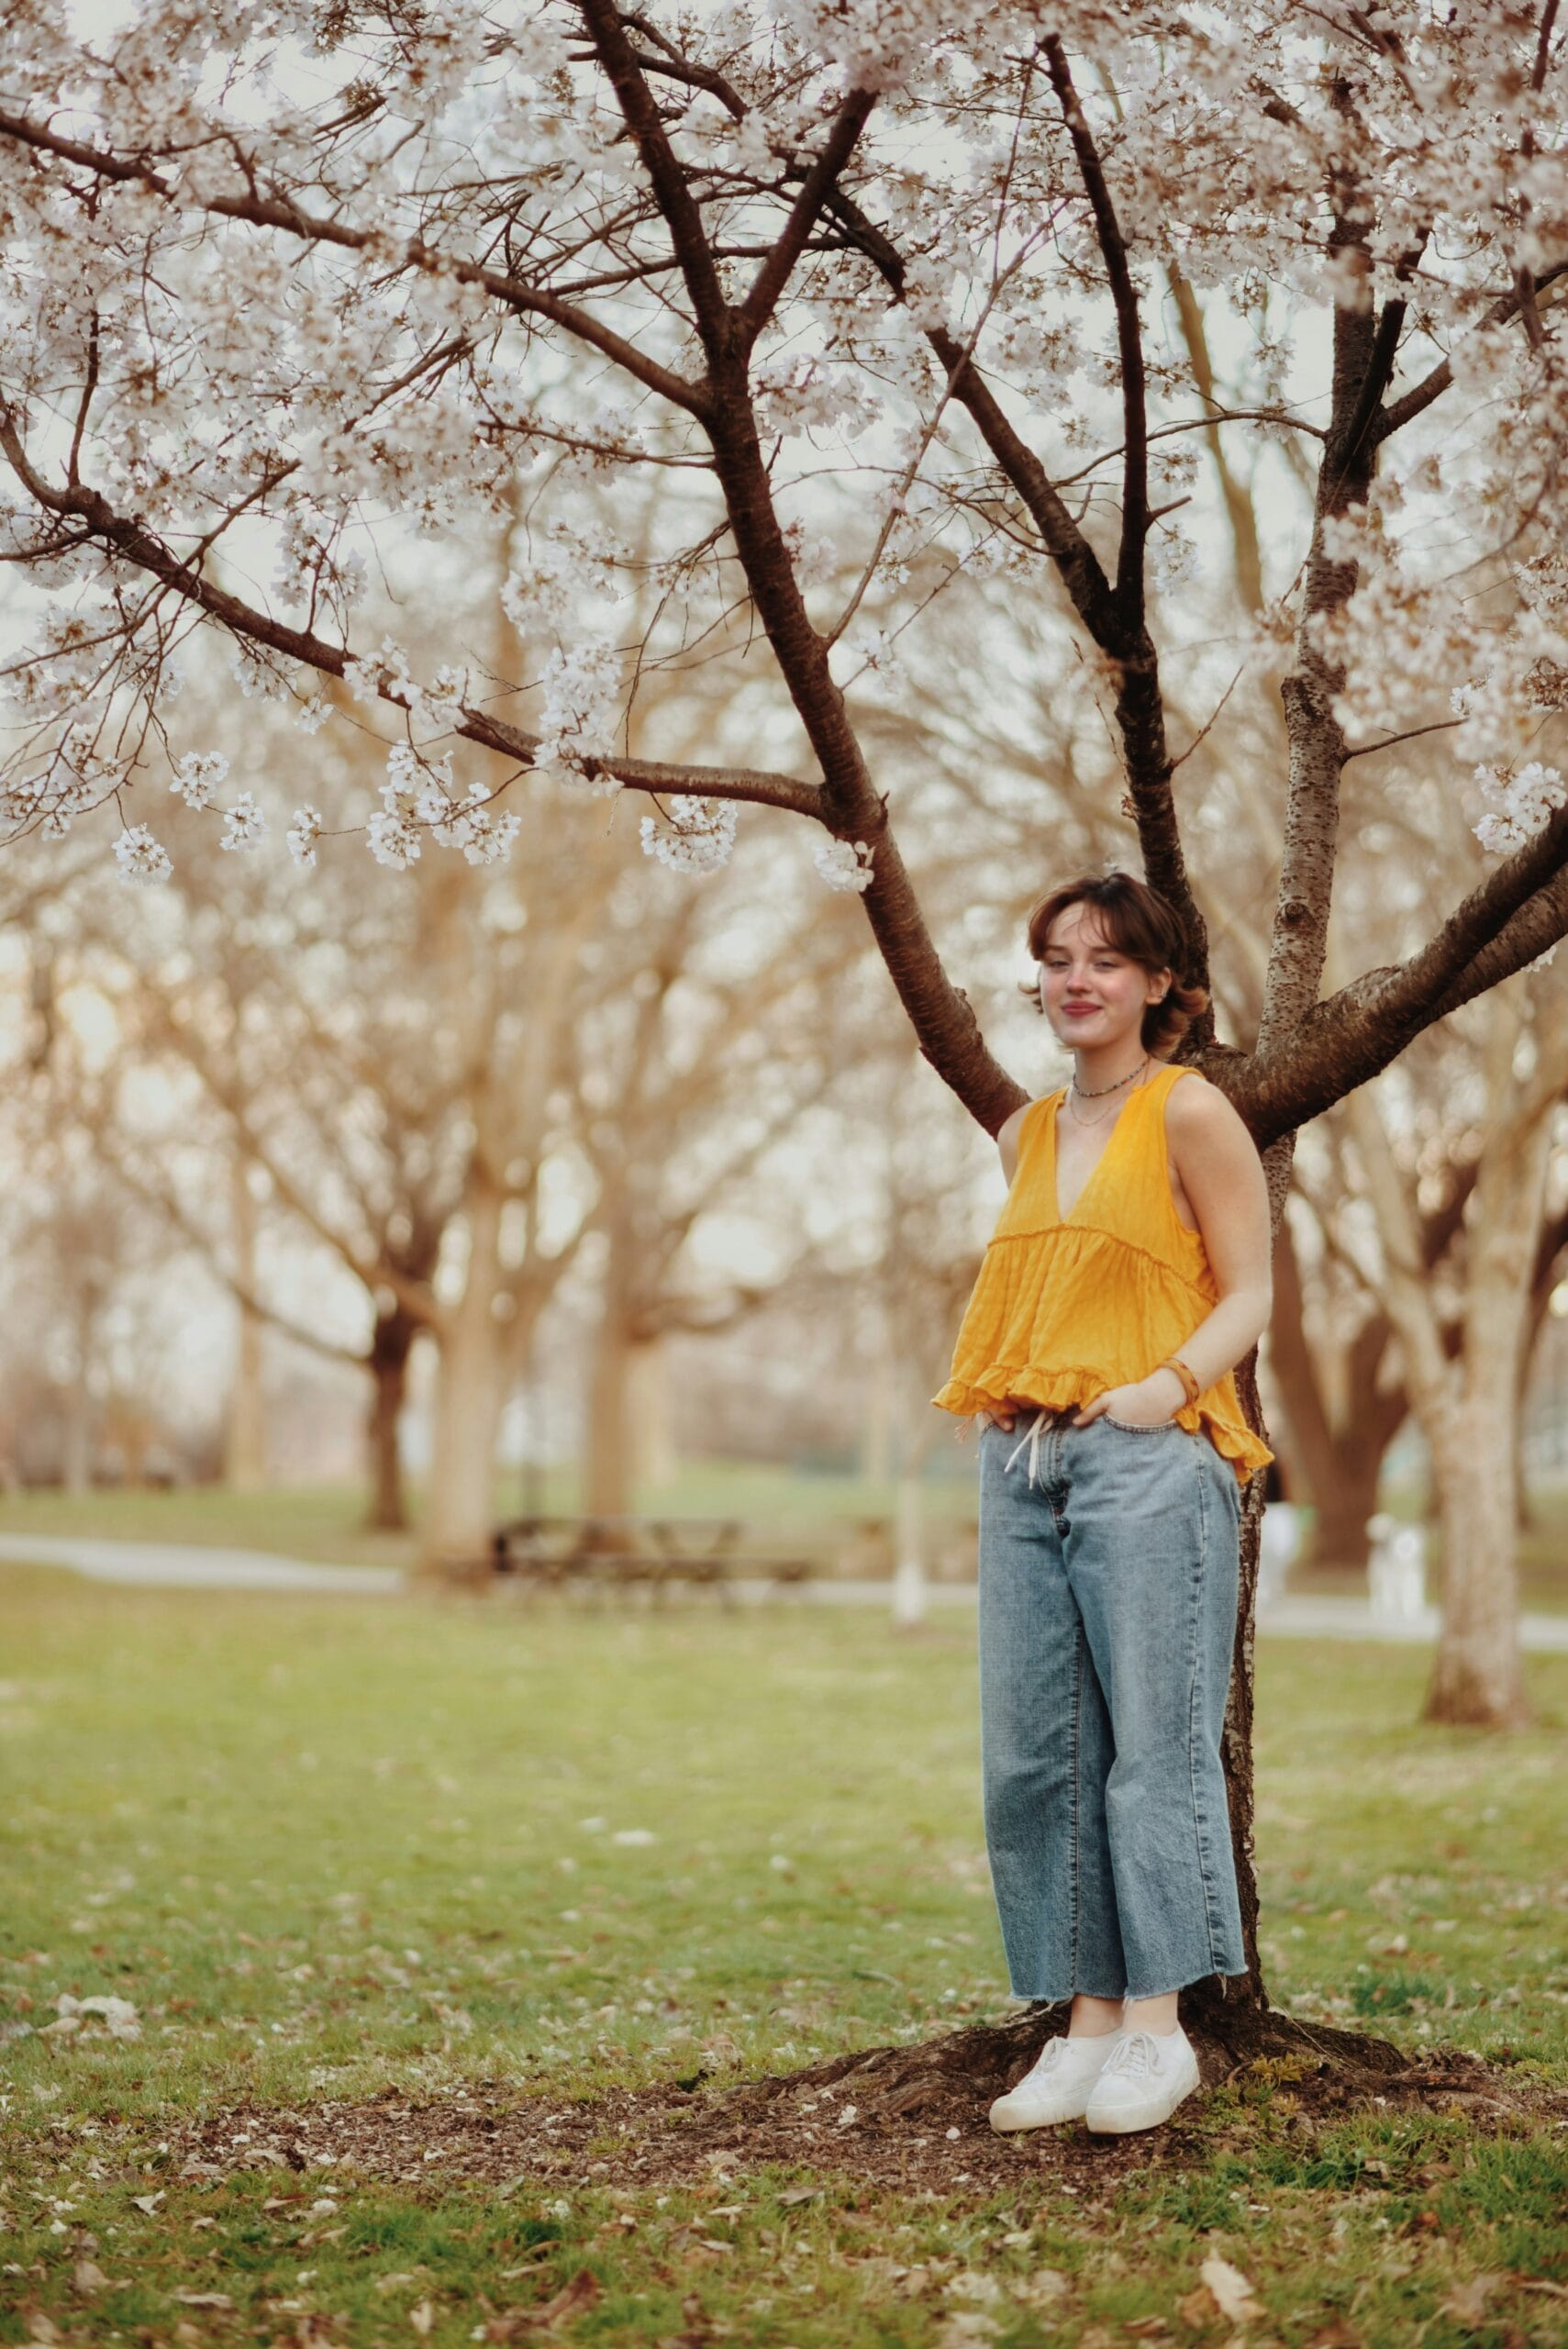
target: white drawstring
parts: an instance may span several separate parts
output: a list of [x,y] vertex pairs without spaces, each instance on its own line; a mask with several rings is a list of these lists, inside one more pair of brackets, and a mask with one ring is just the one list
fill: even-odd
[[1027,1484],[1032,1487],[1038,1480],[1039,1447],[1047,1423],[1053,1414],[1043,1406],[1038,1412],[1031,1428],[1016,1447],[1005,1464],[1004,1473],[1009,1471],[1021,1452],[1028,1446]]

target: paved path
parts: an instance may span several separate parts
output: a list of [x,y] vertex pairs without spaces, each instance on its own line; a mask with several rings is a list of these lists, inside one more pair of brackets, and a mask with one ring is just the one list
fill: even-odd
[[62,1566],[95,1581],[131,1585],[247,1590],[349,1592],[361,1596],[391,1594],[403,1587],[405,1576],[395,1568],[322,1565],[246,1550],[81,1538],[5,1535],[0,1536],[0,1562]]
[[[0,1562],[59,1565],[97,1581],[153,1586],[390,1596],[409,1587],[409,1577],[397,1568],[321,1565],[245,1550],[77,1538],[0,1534]],[[1365,1598],[1299,1596],[1279,1598],[1257,1618],[1258,1635],[1421,1643],[1436,1639],[1438,1613],[1429,1607],[1410,1619],[1375,1620]],[[891,1609],[892,1584],[874,1580],[823,1580],[789,1593],[818,1603]],[[1568,1614],[1525,1613],[1520,1621],[1521,1644],[1526,1650],[1568,1653]],[[973,1609],[977,1598],[973,1584],[929,1585],[928,1602],[931,1610]],[[761,1578],[730,1586],[742,1603],[759,1604],[774,1595],[774,1586]]]

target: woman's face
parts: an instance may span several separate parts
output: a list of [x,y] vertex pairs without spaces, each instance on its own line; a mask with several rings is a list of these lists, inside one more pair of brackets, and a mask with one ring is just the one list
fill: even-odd
[[1099,1047],[1137,1034],[1146,1006],[1162,999],[1172,974],[1151,974],[1110,942],[1102,930],[1096,909],[1079,901],[1065,908],[1052,920],[1041,959],[1039,986],[1042,1007],[1056,1034],[1070,1046]]

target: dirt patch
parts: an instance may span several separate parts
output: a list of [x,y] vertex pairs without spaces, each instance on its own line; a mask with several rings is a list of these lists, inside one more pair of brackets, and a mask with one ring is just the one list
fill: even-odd
[[[1193,2127],[1203,2095],[1188,2099],[1164,2126],[1120,2136],[1093,2136],[1081,2121],[1007,2138],[990,2131],[987,2106],[1031,2064],[1049,2032],[1065,2029],[1067,2009],[1058,2006],[907,2047],[884,2047],[835,2058],[797,2072],[728,2087],[699,2076],[583,2102],[487,2082],[439,2103],[417,2104],[392,2087],[363,2102],[325,2102],[297,2110],[239,2104],[219,2109],[167,2141],[183,2176],[228,2176],[239,2167],[301,2172],[330,2163],[388,2184],[651,2188],[705,2181],[773,2163],[946,2199],[984,2196],[1032,2172],[1081,2190],[1106,2189],[1134,2170],[1180,2170],[1207,2162],[1214,2144]],[[1188,2022],[1205,2087],[1272,2086],[1291,2126],[1304,2129],[1358,2109],[1427,2109],[1540,2126],[1568,2121],[1568,2094],[1447,2046],[1412,2064],[1387,2042],[1266,2013],[1236,2018],[1223,2041]]]

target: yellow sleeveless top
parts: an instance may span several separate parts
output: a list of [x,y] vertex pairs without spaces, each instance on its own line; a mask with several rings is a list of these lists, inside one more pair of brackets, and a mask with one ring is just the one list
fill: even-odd
[[[1020,1123],[1016,1176],[983,1261],[957,1339],[950,1378],[932,1401],[961,1418],[995,1408],[1009,1395],[1051,1407],[1081,1406],[1111,1386],[1140,1381],[1189,1338],[1219,1299],[1201,1233],[1182,1225],[1171,1191],[1164,1115],[1167,1095],[1183,1077],[1208,1082],[1195,1067],[1169,1066],[1129,1096],[1070,1217],[1059,1216],[1056,1189],[1056,1123],[1066,1087],[1030,1104]],[[1173,1415],[1182,1427],[1208,1436],[1242,1482],[1275,1456],[1246,1423],[1230,1371]]]

